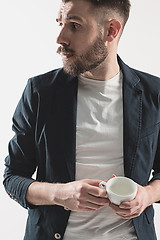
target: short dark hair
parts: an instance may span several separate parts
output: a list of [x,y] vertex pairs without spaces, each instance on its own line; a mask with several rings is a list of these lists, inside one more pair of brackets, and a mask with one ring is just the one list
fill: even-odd
[[[123,20],[123,27],[124,27],[129,17],[130,10],[131,4],[130,5],[130,0],[83,0],[89,2],[98,10],[98,8],[107,8],[109,10],[111,9],[118,13],[122,18]],[[61,0],[64,2],[74,1],[76,0]]]

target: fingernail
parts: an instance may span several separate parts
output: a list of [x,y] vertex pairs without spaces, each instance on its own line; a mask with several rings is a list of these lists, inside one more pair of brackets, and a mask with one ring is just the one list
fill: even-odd
[[121,204],[120,206],[119,204],[119,208],[125,208],[125,205]]

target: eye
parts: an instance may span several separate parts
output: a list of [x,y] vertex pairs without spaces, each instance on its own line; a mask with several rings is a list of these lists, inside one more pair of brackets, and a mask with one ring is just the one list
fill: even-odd
[[80,24],[73,22],[71,22],[71,27],[73,31],[78,30],[76,29],[80,28]]

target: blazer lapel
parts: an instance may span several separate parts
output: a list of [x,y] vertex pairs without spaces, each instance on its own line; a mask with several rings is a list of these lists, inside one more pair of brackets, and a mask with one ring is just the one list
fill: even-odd
[[59,133],[61,136],[63,146],[61,146],[62,156],[67,166],[68,172],[70,177],[69,181],[74,181],[75,179],[75,173],[76,151],[76,126],[77,104],[77,94],[78,78],[68,75],[63,72],[59,83],[60,85],[56,93],[58,101],[57,107],[58,105],[57,113],[59,117],[58,118]]
[[124,152],[124,170],[125,176],[127,176],[133,178],[132,173],[133,173],[133,169],[135,162],[136,153],[140,137],[141,128],[142,116],[142,92],[138,83],[139,83],[140,80],[133,70],[126,65],[119,59],[119,61],[123,74],[123,116],[124,118],[123,123],[124,135],[123,133],[124,140],[123,138]]

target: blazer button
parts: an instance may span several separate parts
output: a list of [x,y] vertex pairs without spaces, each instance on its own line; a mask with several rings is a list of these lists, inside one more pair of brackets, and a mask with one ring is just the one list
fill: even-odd
[[55,239],[61,239],[61,235],[58,233],[57,233],[53,236],[55,236]]

